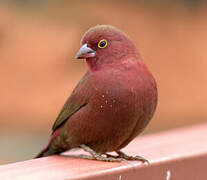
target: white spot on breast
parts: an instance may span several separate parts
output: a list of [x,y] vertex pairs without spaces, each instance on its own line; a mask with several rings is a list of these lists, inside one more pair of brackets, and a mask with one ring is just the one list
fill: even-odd
[[106,99],[105,103],[107,104],[108,102]]
[[103,108],[102,104],[100,107],[101,108]]
[[101,96],[104,98],[104,95]]

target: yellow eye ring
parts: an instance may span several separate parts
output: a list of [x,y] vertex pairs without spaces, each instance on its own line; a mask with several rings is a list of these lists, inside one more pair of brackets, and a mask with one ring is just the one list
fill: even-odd
[[107,40],[103,39],[98,42],[98,47],[101,48],[106,48],[108,44]]

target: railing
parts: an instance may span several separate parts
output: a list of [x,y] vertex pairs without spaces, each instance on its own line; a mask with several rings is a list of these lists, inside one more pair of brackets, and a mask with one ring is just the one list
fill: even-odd
[[75,152],[69,152],[70,156],[69,157],[61,156],[53,156],[39,159],[35,159],[17,163],[0,166],[0,180],[28,180],[32,179],[37,180],[62,180],[64,179],[85,180],[89,179],[94,180],[207,180],[207,124],[203,124],[197,126],[170,131],[157,134],[139,137],[122,150],[129,155],[141,155],[150,161],[150,166],[137,161],[131,161],[119,163],[109,162],[103,162],[92,160],[79,159],[75,156],[81,151]]

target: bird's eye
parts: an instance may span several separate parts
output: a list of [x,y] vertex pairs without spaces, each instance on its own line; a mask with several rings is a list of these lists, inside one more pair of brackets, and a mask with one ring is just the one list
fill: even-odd
[[107,40],[103,39],[98,42],[98,47],[101,48],[106,48],[108,43],[107,44]]

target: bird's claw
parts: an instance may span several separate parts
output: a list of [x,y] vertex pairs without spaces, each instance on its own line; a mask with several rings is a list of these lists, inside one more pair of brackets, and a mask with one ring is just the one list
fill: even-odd
[[117,157],[127,160],[133,160],[142,161],[144,163],[150,164],[150,162],[146,159],[144,157],[140,156],[136,155],[138,156],[129,156],[121,151],[117,151],[115,152],[119,155]]
[[111,157],[113,156],[109,157],[107,156],[105,157],[98,153],[94,151],[94,150],[87,146],[83,144],[84,145],[80,145],[81,148],[92,155],[93,156],[87,157],[89,156],[82,156],[83,158],[88,159],[92,159],[101,161],[114,162],[120,162],[124,159],[123,158]]
[[121,151],[117,151],[115,152],[119,155],[117,156],[116,156],[105,153],[106,156],[103,156],[103,155],[96,152],[94,150],[87,146],[83,144],[84,145],[80,145],[81,148],[92,155],[93,156],[88,157],[84,156],[81,156],[86,159],[93,159],[102,161],[115,162],[120,162],[126,160],[133,160],[142,161],[144,163],[150,164],[148,160],[140,156],[129,156],[124,153]]
[[101,155],[94,157],[96,160],[104,161],[111,162],[120,162],[124,160],[121,158],[105,157]]

